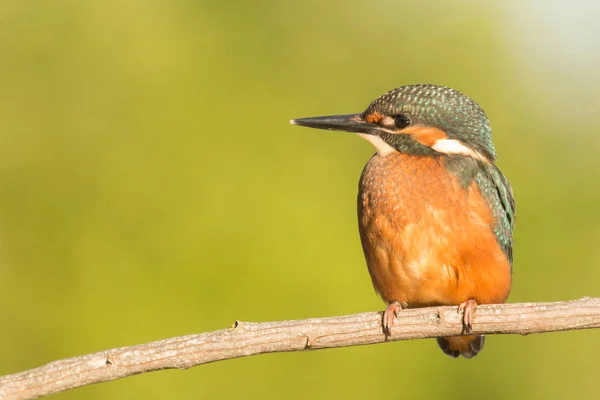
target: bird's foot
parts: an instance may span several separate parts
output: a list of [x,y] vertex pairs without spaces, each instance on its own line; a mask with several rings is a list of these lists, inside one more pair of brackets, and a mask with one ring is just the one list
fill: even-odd
[[407,305],[399,302],[394,302],[390,304],[385,310],[383,314],[382,324],[383,332],[387,340],[387,337],[391,336],[391,329],[395,318],[399,316],[401,310],[407,308]]
[[468,333],[472,330],[473,314],[474,308],[479,304],[473,299],[469,299],[459,305],[458,312],[463,314],[463,333]]

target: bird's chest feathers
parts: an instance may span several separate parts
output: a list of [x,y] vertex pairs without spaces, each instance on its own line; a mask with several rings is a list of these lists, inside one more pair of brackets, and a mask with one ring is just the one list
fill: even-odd
[[359,203],[360,221],[369,241],[376,241],[383,251],[395,253],[402,261],[404,273],[415,278],[422,276],[431,265],[436,263],[437,253],[431,249],[447,249],[453,241],[452,236],[461,234],[455,231],[456,221],[465,210],[467,203],[466,191],[460,186],[455,178],[447,172],[437,159],[430,157],[413,157],[395,154],[384,157],[374,156],[366,167],[361,178]]
[[481,196],[475,196],[476,187],[465,187],[453,174],[449,173],[439,158],[407,155],[396,153],[383,157],[375,155],[366,166],[361,177],[358,204],[361,239],[375,288],[387,300],[406,299],[415,303],[430,302],[431,295],[422,291],[429,291],[443,293],[448,286],[457,285],[463,266],[464,247],[470,245],[475,238],[484,234],[493,239],[489,227],[493,222],[492,215]]

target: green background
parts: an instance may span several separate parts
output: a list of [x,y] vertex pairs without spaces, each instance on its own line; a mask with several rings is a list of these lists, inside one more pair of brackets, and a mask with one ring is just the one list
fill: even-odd
[[[501,168],[513,184],[518,208],[513,289],[509,301],[553,301],[600,295],[600,134],[600,31],[600,8],[592,2],[564,1],[479,2],[323,1],[52,1],[3,0],[0,15],[0,374],[14,373],[55,360],[110,348],[228,327],[235,320],[262,321],[338,315],[384,309],[373,291],[360,248],[355,212],[358,176],[374,149],[351,134],[303,129],[289,125],[290,118],[362,111],[372,99],[397,86],[414,83],[434,83],[457,88],[480,102],[490,117]],[[472,361],[445,357],[431,339],[315,352],[265,355],[210,364],[185,371],[161,371],[78,389],[54,396],[58,399],[165,398],[418,398],[596,398],[600,330],[535,335],[489,337],[484,352]]]

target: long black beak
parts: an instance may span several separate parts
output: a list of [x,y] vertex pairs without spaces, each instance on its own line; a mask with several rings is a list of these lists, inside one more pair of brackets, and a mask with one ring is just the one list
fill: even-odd
[[316,117],[303,118],[295,119],[290,121],[291,124],[320,129],[331,130],[344,131],[356,133],[371,133],[378,126],[366,122],[361,118],[361,114],[349,114],[345,115],[339,115]]

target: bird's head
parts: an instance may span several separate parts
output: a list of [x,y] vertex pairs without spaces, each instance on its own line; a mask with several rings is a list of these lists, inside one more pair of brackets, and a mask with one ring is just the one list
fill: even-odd
[[489,122],[482,108],[467,96],[453,89],[436,85],[420,84],[399,87],[384,94],[372,102],[365,111],[359,114],[340,115],[295,119],[290,123],[320,129],[347,131],[356,133],[373,144],[380,155],[384,156],[396,152],[418,155],[464,155],[486,162],[494,162],[496,155],[491,136]]

